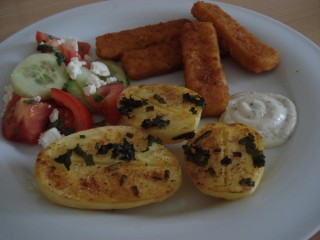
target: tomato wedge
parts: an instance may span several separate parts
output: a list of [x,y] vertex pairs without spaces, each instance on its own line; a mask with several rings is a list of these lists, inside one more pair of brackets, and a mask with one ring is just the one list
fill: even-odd
[[[77,57],[81,60],[85,60],[84,57],[85,55],[89,54],[91,47],[90,43],[77,41],[78,47],[78,51],[76,51],[70,46],[63,43],[59,42],[60,38],[54,36],[43,32],[37,31],[36,36],[36,40],[38,44],[39,44],[45,41],[46,45],[51,46],[57,48],[62,55],[64,55],[65,59],[65,63],[68,64],[73,57]],[[90,63],[88,62],[87,61],[86,67],[90,68]]]
[[46,43],[53,39],[59,39],[49,34],[43,32],[37,31],[36,34],[36,40],[39,45],[42,42],[46,42]]
[[62,105],[63,106],[69,109],[72,113],[74,117],[74,129],[77,131],[85,130],[88,129],[93,128],[94,124],[91,116],[90,113],[86,107],[77,99],[70,94],[66,92],[56,88],[52,88],[51,91],[51,98]]
[[[95,112],[103,114],[107,122],[112,125],[117,125],[120,121],[121,116],[120,114],[117,110],[117,103],[119,96],[124,89],[124,87],[123,83],[115,83],[113,84],[109,84],[101,87],[97,89],[97,93],[93,96],[85,96],[85,97],[89,104]],[[99,98],[97,101],[97,97]]]
[[57,47],[57,48],[61,54],[65,57],[65,63],[68,64],[71,60],[72,58],[77,57],[81,60],[81,58],[77,52],[70,46],[64,45],[66,44],[62,44]]
[[28,144],[33,144],[37,143],[40,135],[44,130],[48,122],[49,116],[51,114],[52,108],[50,108],[48,103],[44,102],[34,102],[31,100],[26,98],[22,98],[14,93],[11,102],[9,102],[4,114],[2,125],[2,131],[5,138],[11,141],[21,142]]
[[102,113],[104,114],[106,121],[112,125],[116,125],[120,123],[121,116],[117,109],[117,102],[119,97],[121,93],[124,89],[124,85],[122,84],[111,84],[113,85],[109,85],[109,91],[102,101],[101,106],[102,104]]
[[78,42],[78,54],[83,58],[86,56],[84,55],[88,55],[90,51],[91,45],[89,43],[85,42]]

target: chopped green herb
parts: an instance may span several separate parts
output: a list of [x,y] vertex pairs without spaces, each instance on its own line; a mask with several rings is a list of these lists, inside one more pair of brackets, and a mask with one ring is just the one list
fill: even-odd
[[47,129],[54,128],[54,127],[58,129],[62,134],[66,136],[76,132],[74,128],[69,128],[65,127],[63,122],[60,117],[59,115],[58,119],[53,122],[50,122],[47,127]]
[[90,154],[88,154],[81,148],[79,144],[77,144],[75,148],[73,150],[75,153],[84,159],[86,166],[90,166],[95,165],[93,158],[94,157]]
[[194,142],[194,144],[197,144],[204,139],[208,137],[212,134],[212,131],[206,131],[206,132],[199,136]]
[[196,108],[195,107],[191,107],[189,111],[194,115],[196,115],[198,112]]
[[155,94],[153,96],[154,99],[158,101],[158,102],[162,104],[166,104],[166,103],[165,99],[160,96],[161,95]]
[[255,186],[255,182],[250,178],[242,178],[239,182],[240,185],[244,186],[253,187]]
[[207,165],[210,157],[210,151],[208,150],[203,149],[199,146],[195,145],[190,145],[186,144],[182,146],[183,149],[187,159],[188,160],[194,163],[199,166],[203,166]]
[[104,98],[100,95],[98,93],[94,93],[92,96],[95,102],[101,102]]
[[24,100],[23,103],[28,104],[35,104],[39,103],[39,102],[33,99],[27,99],[29,100]]
[[202,108],[203,109],[205,108],[206,104],[204,98],[203,98],[199,95],[191,95],[190,93],[186,93],[184,94],[183,95],[183,101],[185,102],[189,102],[195,104],[195,106],[198,106]]
[[157,115],[155,118],[151,119],[147,119],[143,120],[142,124],[140,125],[145,129],[149,129],[155,127],[159,128],[161,129],[166,127],[170,124],[170,120],[165,120],[164,121],[163,116]]
[[231,164],[232,163],[232,159],[227,156],[225,156],[220,162],[222,163],[220,164],[226,166]]
[[247,153],[251,155],[253,160],[253,163],[254,167],[258,167],[258,168],[266,166],[265,165],[265,157],[262,151],[258,149],[257,148],[255,142],[254,136],[251,134],[247,135],[249,136],[244,137],[239,140],[239,144],[244,145]]
[[120,105],[118,109],[118,111],[121,115],[125,115],[125,116],[129,117],[129,115],[135,108],[139,108],[148,104],[148,101],[145,99],[138,100],[131,98],[133,97],[128,98],[124,97],[120,99]]
[[172,140],[178,140],[185,139],[185,140],[193,138],[195,136],[195,132],[189,132],[173,137]]
[[86,135],[81,134],[81,135],[78,136],[82,139],[86,138]]
[[109,151],[110,150],[113,148],[113,144],[112,143],[108,143],[108,144],[98,146],[98,149],[97,154],[107,154]]
[[70,149],[66,151],[67,152],[63,154],[54,159],[54,161],[56,161],[58,163],[64,164],[64,165],[68,171],[70,170],[71,160],[71,158],[73,150]]
[[258,167],[258,168],[266,166],[265,165],[265,157],[263,153],[261,151],[261,153],[254,156],[253,157],[253,163],[254,167]]
[[134,160],[135,160],[135,150],[133,144],[130,144],[124,137],[123,141],[124,142],[120,144],[114,143],[109,143],[105,145],[100,145],[98,148],[97,154],[107,154],[112,148],[112,153],[111,158],[129,161]]
[[119,158],[120,160],[124,160],[128,161],[135,160],[135,150],[133,144],[131,144],[125,139],[123,139],[123,143],[121,144],[113,144],[112,158]]
[[36,50],[41,52],[44,53],[48,53],[53,52],[55,55],[57,59],[58,65],[60,65],[65,61],[65,57],[59,50],[54,47],[44,44],[40,44],[38,45]]
[[141,152],[144,152],[149,151],[150,145],[151,147],[153,143],[163,144],[161,139],[153,136],[152,135],[148,135],[147,138],[147,146],[145,150]]
[[246,152],[249,154],[254,154],[256,151],[256,145],[254,141],[255,141],[254,136],[251,134],[250,134],[245,137],[244,137],[239,140],[239,144],[244,145],[246,149]]

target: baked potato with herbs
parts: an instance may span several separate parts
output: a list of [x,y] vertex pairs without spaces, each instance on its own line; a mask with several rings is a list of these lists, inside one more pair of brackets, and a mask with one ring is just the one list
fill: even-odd
[[181,170],[177,159],[159,140],[140,129],[127,126],[111,126],[97,128],[75,133],[65,137],[51,144],[39,153],[35,162],[34,173],[37,184],[41,192],[52,202],[69,207],[89,209],[118,209],[135,207],[162,201],[174,194],[181,184]]
[[255,191],[259,184],[264,171],[265,161],[265,157],[263,153],[264,147],[263,139],[259,133],[246,125],[236,123],[232,124],[219,123],[209,123],[198,131],[195,137],[187,142],[183,147],[185,158],[185,166],[192,180],[196,186],[202,193],[216,197],[231,200],[241,198],[250,195]]
[[165,143],[177,143],[193,137],[200,121],[202,111],[206,105],[204,99],[195,92],[184,87],[159,84],[150,84],[146,85],[132,86],[125,89],[121,94],[118,101],[118,110],[122,115],[124,120],[128,125],[145,129],[147,131],[152,135],[159,137]]

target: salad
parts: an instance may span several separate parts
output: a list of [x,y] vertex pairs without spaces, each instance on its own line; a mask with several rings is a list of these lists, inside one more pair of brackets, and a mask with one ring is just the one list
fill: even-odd
[[6,87],[5,106],[2,118],[2,133],[7,140],[29,144],[35,144],[39,143],[44,147],[65,135],[92,128],[98,125],[92,120],[95,115],[103,116],[104,122],[113,125],[118,125],[120,118],[116,104],[120,94],[129,83],[124,72],[119,64],[110,60],[94,61],[89,55],[91,45],[86,42],[81,42],[71,37],[59,38],[43,32],[36,32],[37,52],[27,57],[15,67],[10,76],[10,84]]

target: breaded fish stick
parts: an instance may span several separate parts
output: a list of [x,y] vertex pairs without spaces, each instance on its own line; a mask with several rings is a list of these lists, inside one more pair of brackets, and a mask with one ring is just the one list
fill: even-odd
[[137,80],[168,73],[182,69],[182,56],[181,49],[180,38],[176,38],[178,39],[168,41],[160,44],[155,45],[139,50],[133,50],[124,52],[121,58],[121,61],[125,71],[129,79],[133,80]]
[[206,3],[199,1],[194,4],[191,11],[194,17],[198,19],[199,21],[212,22],[216,30],[222,45],[239,64],[250,71],[257,73],[273,70],[280,62],[280,56],[276,50],[262,42],[245,28],[238,23],[238,22],[225,12],[218,6],[210,3]]
[[124,30],[119,32],[109,33],[96,37],[96,52],[97,56],[104,59],[108,59],[119,60],[124,51],[140,49],[148,47],[152,45],[158,44],[168,40],[173,39],[180,35],[181,29],[184,24],[191,21],[186,19],[179,19],[161,23],[140,27],[133,29]]
[[207,105],[202,113],[202,117],[218,117],[221,113],[225,111],[229,101],[229,95],[227,83],[220,59],[219,49],[216,31],[212,24],[208,22],[196,22],[192,23],[188,23],[184,25],[181,35],[182,53],[184,66],[185,84],[186,87],[199,93],[204,98]]

